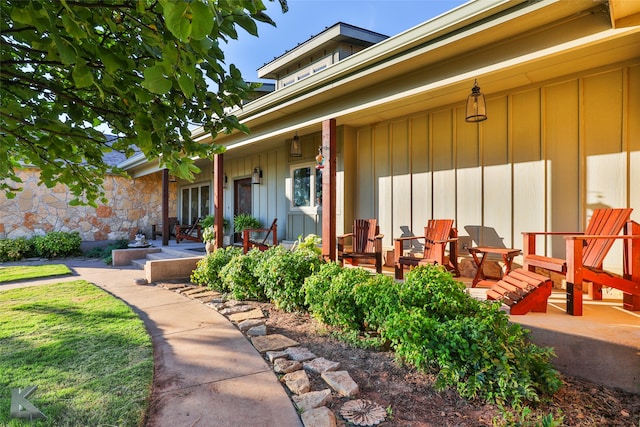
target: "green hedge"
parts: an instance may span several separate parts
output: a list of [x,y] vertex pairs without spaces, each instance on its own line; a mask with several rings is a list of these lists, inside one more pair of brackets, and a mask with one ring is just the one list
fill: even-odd
[[450,273],[438,266],[421,266],[408,273],[404,282],[396,282],[390,277],[372,273],[360,268],[341,268],[337,263],[323,263],[314,245],[308,243],[291,252],[279,246],[263,252],[254,250],[245,256],[232,249],[218,250],[201,260],[191,278],[194,282],[212,286],[237,298],[253,298],[270,301],[283,310],[305,310],[324,323],[340,327],[347,338],[357,335],[377,338],[378,345],[391,347],[400,361],[421,371],[436,373],[436,389],[453,388],[464,398],[482,400],[494,403],[518,405],[524,402],[534,402],[557,391],[561,384],[557,371],[549,364],[554,350],[536,346],[529,341],[529,333],[519,325],[510,323],[508,315],[500,309],[500,303],[476,300],[467,293],[464,285],[454,280]]
[[79,232],[50,232],[40,236],[35,236],[29,239],[23,237],[14,239],[0,239],[0,262],[15,261],[29,257],[55,258],[73,256],[81,254],[80,248],[81,240]]

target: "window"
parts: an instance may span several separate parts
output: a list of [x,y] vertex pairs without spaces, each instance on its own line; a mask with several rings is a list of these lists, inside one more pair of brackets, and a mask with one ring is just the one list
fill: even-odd
[[322,170],[314,168],[314,165],[306,165],[301,167],[297,166],[292,169],[292,207],[296,208],[315,207],[321,206],[322,202]]
[[182,188],[181,205],[181,224],[193,224],[194,220],[198,218],[202,218],[210,214],[210,186],[207,184],[203,185],[199,185]]

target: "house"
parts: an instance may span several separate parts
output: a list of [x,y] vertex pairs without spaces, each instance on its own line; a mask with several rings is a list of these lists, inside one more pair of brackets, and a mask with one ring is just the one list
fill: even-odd
[[[159,207],[162,203],[161,184],[161,175],[155,174],[131,179],[125,176],[111,175],[104,176],[104,190],[108,204],[100,204],[96,207],[86,206],[70,206],[69,202],[74,198],[66,186],[59,184],[51,188],[38,185],[41,170],[27,166],[16,172],[22,181],[23,190],[17,193],[15,199],[7,199],[4,195],[0,196],[0,238],[30,237],[52,231],[78,231],[83,241],[83,247],[91,247],[93,242],[112,241],[120,239],[132,240],[138,230],[147,231],[150,238],[151,225],[161,222]],[[124,154],[114,151],[103,154],[106,164],[115,166],[126,160]],[[171,189],[167,204],[175,211],[176,200],[175,183],[170,183]],[[107,142],[116,137],[112,135],[107,135]]]
[[[259,76],[275,79],[275,90],[249,103],[235,113],[251,130],[250,134],[217,135],[216,143],[226,146],[226,152],[200,164],[203,170],[194,182],[178,182],[178,217],[189,218],[210,212],[212,203],[230,221],[236,212],[249,211],[266,225],[278,217],[278,239],[293,240],[311,232],[323,236],[325,256],[335,256],[335,235],[349,229],[354,218],[377,217],[386,247],[391,250],[393,238],[421,229],[429,218],[453,218],[459,230],[461,248],[481,243],[521,248],[523,231],[583,230],[594,207],[634,207],[633,220],[640,221],[640,94],[640,10],[638,2],[581,0],[571,1],[472,1],[391,38],[339,23],[260,68]],[[470,123],[465,121],[465,103],[476,80],[486,98],[488,120]],[[142,158],[125,165],[135,178],[158,171]],[[545,241],[547,254],[558,255],[565,249],[562,238]],[[614,248],[606,262],[618,266],[622,252]],[[290,151],[294,137],[302,148],[299,157]],[[316,169],[319,149],[324,168]],[[210,138],[199,129],[195,136]]]
[[[266,225],[278,217],[278,240],[287,241],[312,233],[322,236],[325,256],[335,258],[335,236],[349,230],[354,218],[377,217],[387,250],[391,250],[393,238],[420,231],[429,218],[453,218],[460,234],[460,249],[481,243],[522,248],[521,231],[545,231],[583,230],[593,209],[606,206],[635,208],[631,218],[640,222],[640,97],[640,6],[639,2],[578,0],[505,1],[472,1],[390,38],[340,22],[261,67],[258,76],[275,80],[273,89],[234,112],[252,133],[219,134],[214,142],[226,146],[226,152],[210,160],[197,161],[202,171],[193,182],[170,182],[168,173],[139,155],[120,164],[139,183],[154,181],[158,198],[164,181],[169,189],[163,197],[144,202],[145,209],[154,209],[154,218],[145,219],[144,228],[169,216],[177,216],[184,222],[216,211],[219,229],[223,216],[231,221],[237,212],[250,212]],[[465,122],[465,103],[476,81],[487,101],[487,121]],[[539,242],[549,255],[560,256],[565,247],[561,238]],[[620,265],[621,251],[615,245],[606,261],[614,269]],[[212,139],[201,129],[193,131],[202,142]],[[295,138],[301,149],[299,157],[291,148]]]

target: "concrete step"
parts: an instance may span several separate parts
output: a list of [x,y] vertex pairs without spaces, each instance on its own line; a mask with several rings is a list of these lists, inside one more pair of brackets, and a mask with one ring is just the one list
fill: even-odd
[[204,252],[193,251],[186,249],[179,249],[162,247],[161,249],[162,253],[168,256],[168,258],[188,258],[190,257],[204,255]]
[[144,259],[137,259],[131,260],[131,265],[139,269],[144,270],[145,267],[144,267],[147,261],[147,258],[142,258]]

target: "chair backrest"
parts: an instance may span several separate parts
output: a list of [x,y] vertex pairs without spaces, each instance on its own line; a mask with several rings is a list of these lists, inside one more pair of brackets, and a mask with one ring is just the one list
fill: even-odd
[[442,247],[435,247],[440,244],[434,244],[435,241],[441,241],[449,239],[451,236],[454,220],[448,219],[432,219],[428,221],[428,225],[424,229],[425,235],[424,258],[429,259],[433,259],[438,254],[443,252]]
[[[630,217],[632,210],[631,208],[612,209],[610,208],[601,208],[595,210],[585,231],[585,235],[618,235]],[[614,242],[614,239],[585,239],[585,247],[583,250],[583,265],[594,268],[601,269],[603,261]]]
[[379,232],[379,228],[376,219],[355,219],[353,227],[353,252],[360,253],[371,253],[375,252],[375,237]]
[[267,243],[267,239],[269,238],[270,233],[275,232],[277,220],[277,218],[276,217],[273,221],[261,244],[265,245]]

